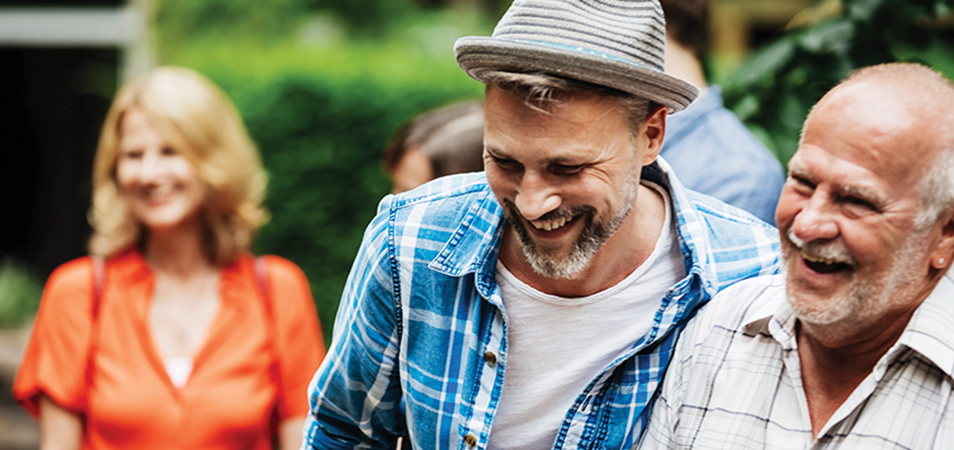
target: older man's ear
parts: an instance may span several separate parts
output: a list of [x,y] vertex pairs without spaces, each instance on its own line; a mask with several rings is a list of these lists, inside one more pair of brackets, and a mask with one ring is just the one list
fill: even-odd
[[940,230],[940,235],[934,249],[930,254],[931,259],[930,264],[932,268],[945,272],[954,258],[954,208],[952,208],[943,213],[939,222],[943,224]]

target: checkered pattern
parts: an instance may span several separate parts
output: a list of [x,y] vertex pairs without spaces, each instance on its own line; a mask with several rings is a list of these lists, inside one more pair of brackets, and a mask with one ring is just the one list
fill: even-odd
[[744,281],[723,292],[686,326],[652,411],[650,424],[638,449],[836,449],[954,449],[954,383],[954,281],[946,275],[925,302],[918,308],[898,342],[887,352],[813,440],[806,399],[803,390],[794,331],[796,321],[785,300],[784,280],[780,275]]
[[[335,326],[332,348],[312,382],[310,399],[312,412],[305,426],[307,448],[385,448],[400,435],[407,435],[415,449],[485,448],[500,397],[507,360],[507,326],[501,297],[495,279],[497,253],[504,223],[501,208],[481,173],[439,179],[412,192],[385,198],[367,232],[344,291]],[[644,169],[643,177],[671,190],[679,237],[689,273],[660,302],[652,331],[589,384],[569,411],[552,448],[631,447],[643,429],[643,413],[668,363],[674,334],[693,310],[726,286],[737,280],[776,271],[777,231],[746,213],[698,194],[686,192],[672,176],[667,164],[661,161]],[[540,371],[556,370],[560,367],[540,367]]]

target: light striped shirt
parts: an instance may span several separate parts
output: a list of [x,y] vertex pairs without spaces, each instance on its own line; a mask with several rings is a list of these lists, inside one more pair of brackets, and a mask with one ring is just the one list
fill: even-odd
[[649,426],[638,449],[836,449],[954,449],[954,383],[954,281],[945,275],[928,298],[917,309],[900,338],[823,427],[814,439],[800,372],[795,333],[796,320],[785,299],[784,277],[779,275],[743,281],[719,294],[685,329],[652,410]]
[[[442,178],[407,193],[386,197],[366,232],[344,291],[335,324],[333,343],[310,388],[311,413],[305,426],[305,448],[386,448],[403,434],[418,449],[486,449],[500,399],[509,357],[506,311],[496,279],[497,254],[504,224],[501,208],[482,173]],[[695,309],[720,290],[741,279],[776,272],[778,231],[747,213],[700,194],[684,191],[663,160],[644,168],[642,178],[670,190],[673,218],[687,275],[670,288],[654,310],[652,327],[646,336],[633,336],[633,346],[611,362],[579,393],[561,423],[552,448],[632,448],[643,429],[645,410],[669,361],[675,334]],[[561,370],[556,366],[539,368],[540,372]]]

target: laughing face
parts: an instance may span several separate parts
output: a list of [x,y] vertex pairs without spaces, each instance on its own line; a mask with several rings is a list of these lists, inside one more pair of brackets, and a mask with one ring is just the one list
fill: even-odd
[[524,255],[536,273],[548,278],[567,279],[581,272],[616,231],[633,220],[630,212],[636,200],[642,166],[651,162],[656,154],[645,149],[648,144],[633,136],[628,119],[612,99],[590,94],[575,95],[563,100],[547,113],[530,108],[518,96],[489,88],[485,101],[485,169],[489,184],[502,205]]
[[138,222],[154,233],[195,223],[204,198],[202,184],[192,163],[165,140],[158,129],[151,123],[149,117],[139,109],[133,108],[126,112],[120,124],[119,154],[116,165],[116,181],[125,203]]
[[905,109],[881,96],[871,94],[863,81],[834,90],[819,103],[806,124],[802,143],[789,164],[790,173],[779,201],[775,217],[780,231],[789,302],[800,321],[817,325],[841,324],[842,328],[871,327],[883,318],[898,316],[917,307],[929,291],[933,224],[923,227],[916,226],[920,205],[920,184],[932,156],[912,117]]

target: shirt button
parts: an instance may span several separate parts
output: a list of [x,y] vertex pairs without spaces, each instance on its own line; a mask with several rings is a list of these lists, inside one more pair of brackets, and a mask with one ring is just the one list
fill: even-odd
[[487,351],[489,352],[484,353],[483,357],[486,362],[491,365],[492,365],[496,364],[497,360],[496,355],[492,352]]
[[470,447],[473,447],[476,443],[476,439],[473,434],[468,434],[464,436],[463,440],[466,445]]

